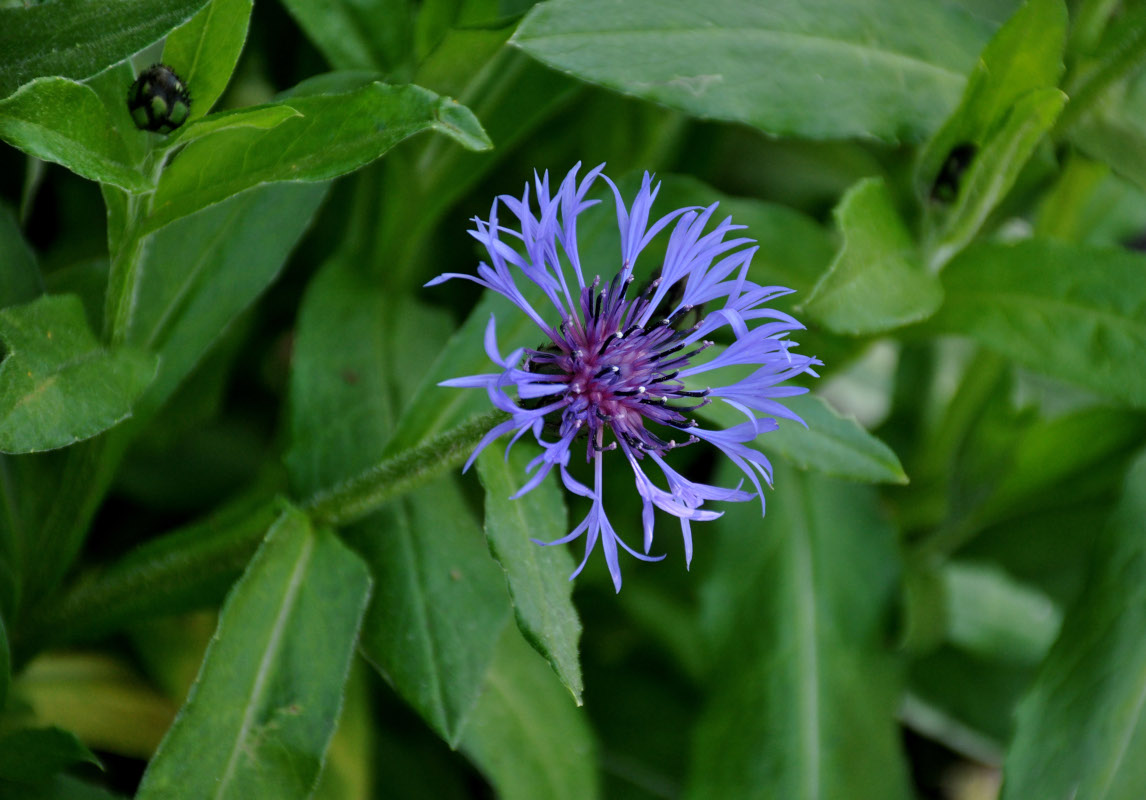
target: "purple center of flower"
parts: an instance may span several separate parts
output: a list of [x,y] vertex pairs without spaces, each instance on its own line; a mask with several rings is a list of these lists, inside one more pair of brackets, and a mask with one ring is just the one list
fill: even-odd
[[[583,430],[588,436],[587,460],[595,451],[616,449],[617,441],[604,445],[605,429],[636,449],[663,455],[665,451],[700,441],[690,434],[684,441],[663,438],[644,427],[644,420],[680,429],[694,428],[697,422],[681,413],[709,404],[709,390],[689,391],[677,377],[681,368],[714,343],[706,340],[690,348],[689,337],[697,331],[697,326],[682,331],[676,326],[693,310],[691,306],[683,306],[673,314],[645,327],[637,323],[649,308],[650,296],[661,283],[657,279],[634,301],[625,298],[633,276],[621,280],[618,274],[606,289],[598,292],[599,278],[580,292],[581,317],[566,317],[551,345],[539,350],[528,349],[524,370],[567,385],[564,394],[566,405],[561,418],[560,433],[563,437]],[[689,402],[687,406],[669,404],[681,400]]]

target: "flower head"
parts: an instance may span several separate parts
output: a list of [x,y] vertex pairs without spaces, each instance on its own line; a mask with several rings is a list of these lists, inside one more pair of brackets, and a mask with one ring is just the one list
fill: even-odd
[[[794,353],[787,333],[804,327],[793,318],[764,304],[792,291],[781,287],[762,287],[746,279],[755,248],[751,239],[729,235],[742,228],[727,218],[706,232],[717,206],[685,207],[649,223],[649,213],[659,189],[648,172],[633,203],[627,207],[617,186],[597,167],[578,180],[578,164],[552,194],[547,174],[534,180],[534,203],[527,183],[522,197],[496,197],[487,220],[476,218],[471,234],[487,249],[490,263],[480,263],[476,276],[447,272],[426,285],[456,278],[471,280],[508,298],[539,327],[546,343],[501,356],[492,315],[485,333],[485,350],[500,371],[444,381],[443,386],[485,388],[493,404],[511,415],[481,440],[465,467],[493,440],[512,431],[511,445],[530,432],[543,450],[529,465],[529,476],[515,498],[535,488],[555,466],[568,490],[591,499],[590,513],[569,535],[544,545],[564,544],[585,535],[585,557],[570,578],[580,573],[599,540],[616,589],[621,587],[618,545],[640,560],[661,560],[648,555],[653,541],[655,507],[680,519],[687,564],[692,556],[691,522],[713,520],[723,513],[703,507],[706,501],[764,501],[760,478],[771,484],[771,465],[762,453],[748,445],[759,435],[775,429],[777,416],[801,421],[777,400],[807,391],[781,383],[803,373],[814,375],[818,360]],[[585,199],[595,181],[605,180],[614,195],[621,242],[619,269],[604,276],[580,261],[577,239],[577,216],[598,202]],[[603,459],[611,450],[619,450],[633,470],[637,491],[643,502],[644,554],[632,549],[615,531],[604,510]],[[701,442],[715,446],[745,473],[755,492],[694,483],[673,470],[665,459],[673,450]],[[639,255],[654,237],[668,230],[667,253],[653,280],[635,291],[633,271]],[[726,430],[702,428],[692,413],[717,399],[745,414],[746,421]],[[594,473],[592,489],[577,481],[567,470],[573,447],[581,439]],[[751,373],[726,385],[706,385],[724,366],[749,365]],[[556,313],[542,314],[518,287],[522,279],[537,287]],[[662,488],[644,471],[650,463],[659,469],[668,488]],[[719,331],[732,343],[719,349],[709,337]],[[514,220],[509,226],[499,220],[502,207]]]

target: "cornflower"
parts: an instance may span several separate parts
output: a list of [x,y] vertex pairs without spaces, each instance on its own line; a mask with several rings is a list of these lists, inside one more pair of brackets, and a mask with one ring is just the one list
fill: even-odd
[[[567,536],[540,545],[561,545],[585,536],[585,555],[569,579],[578,576],[599,541],[616,591],[622,584],[617,545],[642,561],[659,561],[665,556],[650,556],[656,508],[679,518],[687,567],[692,557],[691,522],[712,520],[724,513],[703,507],[706,501],[745,501],[764,497],[761,481],[772,484],[772,468],[765,455],[748,444],[777,427],[776,416],[804,423],[778,400],[808,391],[783,382],[802,374],[814,375],[820,360],[794,353],[787,333],[804,327],[790,315],[764,305],[793,291],[783,287],[758,285],[747,278],[755,247],[753,239],[726,236],[744,228],[727,218],[705,233],[718,205],[679,208],[649,224],[649,214],[660,187],[647,172],[634,202],[627,207],[616,184],[602,173],[602,164],[578,180],[579,163],[551,194],[548,175],[534,176],[535,212],[528,182],[520,199],[505,194],[494,199],[488,219],[475,218],[471,235],[485,247],[490,261],[479,264],[477,274],[444,273],[425,285],[432,286],[453,278],[468,279],[507,298],[538,327],[546,343],[501,356],[493,314],[485,330],[485,351],[500,371],[446,380],[441,386],[484,388],[493,404],[511,416],[484,435],[465,465],[466,470],[485,447],[504,434],[513,433],[505,454],[525,433],[531,433],[543,451],[527,466],[527,479],[513,499],[530,492],[556,467],[567,490],[591,500],[588,514]],[[619,270],[605,283],[598,273],[589,282],[578,252],[577,217],[600,201],[585,199],[596,180],[605,180],[614,195],[621,245]],[[643,553],[634,550],[616,532],[604,509],[604,453],[618,449],[631,467],[642,503]],[[745,474],[755,492],[694,482],[675,471],[665,459],[674,450],[701,442],[714,446]],[[666,255],[654,278],[639,292],[632,291],[634,267],[642,250],[671,224]],[[692,414],[716,399],[740,411],[747,420],[724,430],[702,427]],[[586,459],[592,464],[592,489],[574,478],[567,468],[576,441],[584,439]],[[528,299],[517,283],[522,279],[536,287],[556,312],[556,326]],[[753,367],[749,374],[725,384],[708,385],[725,367]],[[649,461],[661,472],[668,488],[663,490],[644,470]],[[710,337],[722,330],[731,343],[721,350]],[[503,207],[515,220],[508,227],[499,220]]]

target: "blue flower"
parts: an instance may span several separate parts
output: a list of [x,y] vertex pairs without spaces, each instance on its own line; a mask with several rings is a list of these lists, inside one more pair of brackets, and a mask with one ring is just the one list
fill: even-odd
[[[534,179],[535,210],[528,183],[521,199],[505,195],[494,200],[488,221],[476,218],[471,235],[485,247],[490,261],[479,265],[476,276],[447,272],[427,284],[431,286],[453,278],[467,279],[505,296],[538,326],[547,343],[501,356],[492,315],[485,333],[485,350],[499,371],[444,381],[442,386],[484,388],[495,406],[511,414],[481,440],[465,467],[493,440],[513,432],[509,447],[530,432],[543,450],[528,466],[528,478],[514,498],[531,491],[556,467],[566,488],[591,500],[589,514],[569,535],[543,545],[563,544],[585,536],[585,557],[570,578],[578,576],[599,540],[616,589],[622,587],[617,545],[638,559],[655,562],[665,556],[651,557],[655,507],[680,519],[687,565],[692,557],[691,522],[715,519],[723,513],[703,507],[706,501],[764,501],[761,479],[771,485],[772,467],[761,452],[748,445],[759,435],[777,429],[776,416],[803,422],[778,400],[808,391],[783,382],[802,374],[814,375],[818,359],[796,354],[787,333],[804,327],[793,318],[764,304],[793,290],[760,286],[746,279],[756,249],[752,239],[728,236],[742,228],[727,218],[705,233],[717,206],[680,208],[649,224],[649,213],[660,187],[647,172],[632,206],[626,206],[616,185],[596,167],[578,181],[578,164],[551,195],[548,174]],[[605,180],[614,195],[621,242],[620,270],[603,284],[601,275],[587,277],[578,252],[577,217],[600,201],[585,199],[596,180]],[[603,454],[618,448],[631,466],[643,505],[644,553],[632,549],[615,531],[604,510]],[[694,483],[673,470],[664,459],[672,450],[704,441],[722,451],[747,477],[755,492]],[[638,292],[632,290],[634,265],[643,249],[669,226],[667,253],[654,279]],[[746,421],[725,430],[702,428],[690,413],[716,399],[744,413]],[[594,485],[591,489],[572,477],[567,468],[576,441],[585,440],[586,459],[593,464]],[[540,289],[552,308],[539,312],[518,287],[522,278]],[[742,377],[724,385],[708,385],[733,365]],[[669,488],[663,490],[644,470],[649,461],[658,468]],[[719,349],[709,337],[718,331],[732,343]],[[504,226],[498,216],[503,207],[514,221]]]

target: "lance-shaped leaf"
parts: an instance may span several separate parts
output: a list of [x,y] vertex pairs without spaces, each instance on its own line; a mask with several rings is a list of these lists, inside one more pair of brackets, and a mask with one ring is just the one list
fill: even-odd
[[488,448],[477,460],[478,472],[486,491],[485,532],[490,552],[503,568],[519,629],[528,642],[545,658],[580,706],[582,686],[578,649],[581,625],[572,601],[572,584],[568,579],[576,564],[565,547],[540,547],[535,541],[552,541],[567,534],[565,507],[561,492],[550,477],[523,497],[509,499],[527,480],[526,466],[533,455],[524,444],[509,453],[508,459],[503,459],[501,448]]
[[759,507],[751,503],[732,505],[715,525],[721,538],[712,574],[702,590],[702,619],[712,641],[713,692],[697,729],[690,797],[707,797],[884,800],[910,797],[894,714],[899,701],[901,673],[887,648],[887,619],[898,586],[894,531],[880,518],[876,495],[871,488],[838,482],[776,464],[775,493],[769,497],[767,516],[761,521]]
[[0,8],[0,52],[5,56],[0,62],[0,97],[6,96],[23,84],[37,77],[53,75],[76,79],[86,78],[124,59],[156,41],[190,17],[203,5],[205,0],[119,0],[111,4],[87,0],[60,0],[56,2]]
[[212,114],[193,121],[183,126],[167,138],[163,145],[168,148],[183,145],[221,131],[242,128],[265,130],[272,128],[293,117],[303,116],[288,104],[280,102]]
[[98,764],[98,760],[74,734],[56,727],[18,729],[7,733],[0,738],[0,789],[5,789],[5,797],[9,791],[15,791],[19,785],[34,785],[46,782],[54,775],[73,765],[83,762]]
[[1068,13],[1063,0],[1029,0],[999,29],[987,44],[969,78],[959,107],[922,150],[916,171],[917,190],[921,200],[931,196],[938,200],[945,189],[958,189],[958,174],[946,175],[955,181],[955,186],[936,185],[953,150],[964,144],[980,149],[1022,95],[1032,91],[1056,86],[1063,69],[1062,60]]
[[454,477],[450,476],[414,491],[346,530],[345,535],[370,565],[377,589],[363,628],[361,648],[366,657],[439,735],[456,747],[482,690],[482,683],[500,635],[510,616],[503,575],[491,558],[483,542],[480,525],[467,506]]
[[53,77],[38,79],[22,87],[15,94],[0,102],[0,139],[36,157],[62,165],[85,178],[114,185],[132,192],[146,192],[153,188],[148,180],[133,167],[125,144],[104,104],[92,88],[65,78]]
[[550,0],[533,8],[511,41],[539,60],[580,78],[702,117],[748,123],[772,134],[816,138],[864,137],[891,140],[918,140],[934,130],[957,103],[967,74],[990,30],[963,12],[934,0],[827,0],[756,3],[720,0],[699,4],[685,0],[590,0]]
[[1146,407],[1146,372],[1138,368],[1146,348],[1146,257],[1120,250],[1034,239],[1012,244],[986,243],[969,248],[951,262],[941,277],[947,297],[941,310],[924,326],[928,331],[966,335],[1036,371],[1058,377],[1138,407]]
[[[807,423],[807,428],[794,421],[780,419],[778,429],[760,435],[752,445],[772,457],[831,476],[871,483],[907,483],[908,479],[895,453],[885,443],[865,430],[853,416],[843,417],[825,401],[815,395],[803,395],[785,399],[783,403]],[[717,402],[698,410],[697,415],[729,428],[747,418],[739,411],[721,402]]]
[[209,0],[193,17],[170,34],[164,43],[163,62],[172,67],[193,91],[193,101],[190,113],[190,121],[206,115],[227,86],[244,44],[253,2],[249,0]]
[[370,592],[370,578],[364,564],[329,531],[313,531],[304,515],[294,510],[286,510],[225,602],[217,629],[189,698],[153,759],[142,782],[138,798],[307,798],[312,792],[341,709],[343,691],[362,615]]
[[553,800],[591,800],[599,795],[599,790],[593,737],[584,711],[577,708],[539,657],[528,648],[514,629],[508,627],[500,641],[496,655],[485,678],[483,692],[462,739],[461,748],[495,788],[502,800],[533,800],[538,797]]
[[1066,95],[1055,87],[1032,91],[1018,99],[999,127],[988,139],[972,161],[961,183],[957,200],[944,221],[941,234],[928,258],[928,267],[937,272],[975,236],[990,214],[1011,188],[1039,143],[1051,128],[1066,102]]
[[152,231],[188,214],[265,183],[285,181],[300,182],[323,181],[348,173],[369,163],[406,138],[426,130],[438,130],[469,148],[480,150],[492,146],[475,117],[464,106],[414,85],[395,86],[373,83],[345,94],[292,97],[289,104],[303,116],[287,120],[270,130],[244,129],[222,131],[189,144],[165,171],[159,183],[145,228]]
[[44,296],[28,304],[0,310],[0,337],[10,352],[0,368],[0,452],[25,453],[59,448],[93,436],[126,419],[156,373],[156,357],[128,348],[107,349],[100,344],[89,328],[80,299],[73,295]]
[[937,279],[923,269],[912,238],[894,206],[890,193],[882,180],[868,178],[851,188],[836,208],[835,215],[844,237],[844,245],[829,269],[818,282],[805,306],[808,313],[832,331],[853,335],[876,333],[928,318],[942,303],[942,290]]
[[43,289],[43,283],[37,264],[36,256],[24,238],[15,215],[5,206],[0,203],[0,264],[4,264],[4,269],[0,270],[0,308],[33,300]]
[[1146,510],[1146,458],[1140,457],[1129,472],[1120,504],[1100,539],[1085,590],[1065,616],[1062,631],[1019,709],[1015,736],[1005,764],[1004,800],[1023,798],[1118,800],[1139,797],[1146,782],[1146,761],[1142,757],[1146,742],[1146,641],[1141,634],[1146,622],[1146,544],[1142,534]]
[[328,185],[278,185],[261,187],[175,223],[149,237],[138,264],[138,282],[125,339],[127,343],[161,355],[157,379],[144,398],[145,408],[153,411],[166,400],[232,322],[255,301],[277,277],[292,249],[307,229],[327,191]]

